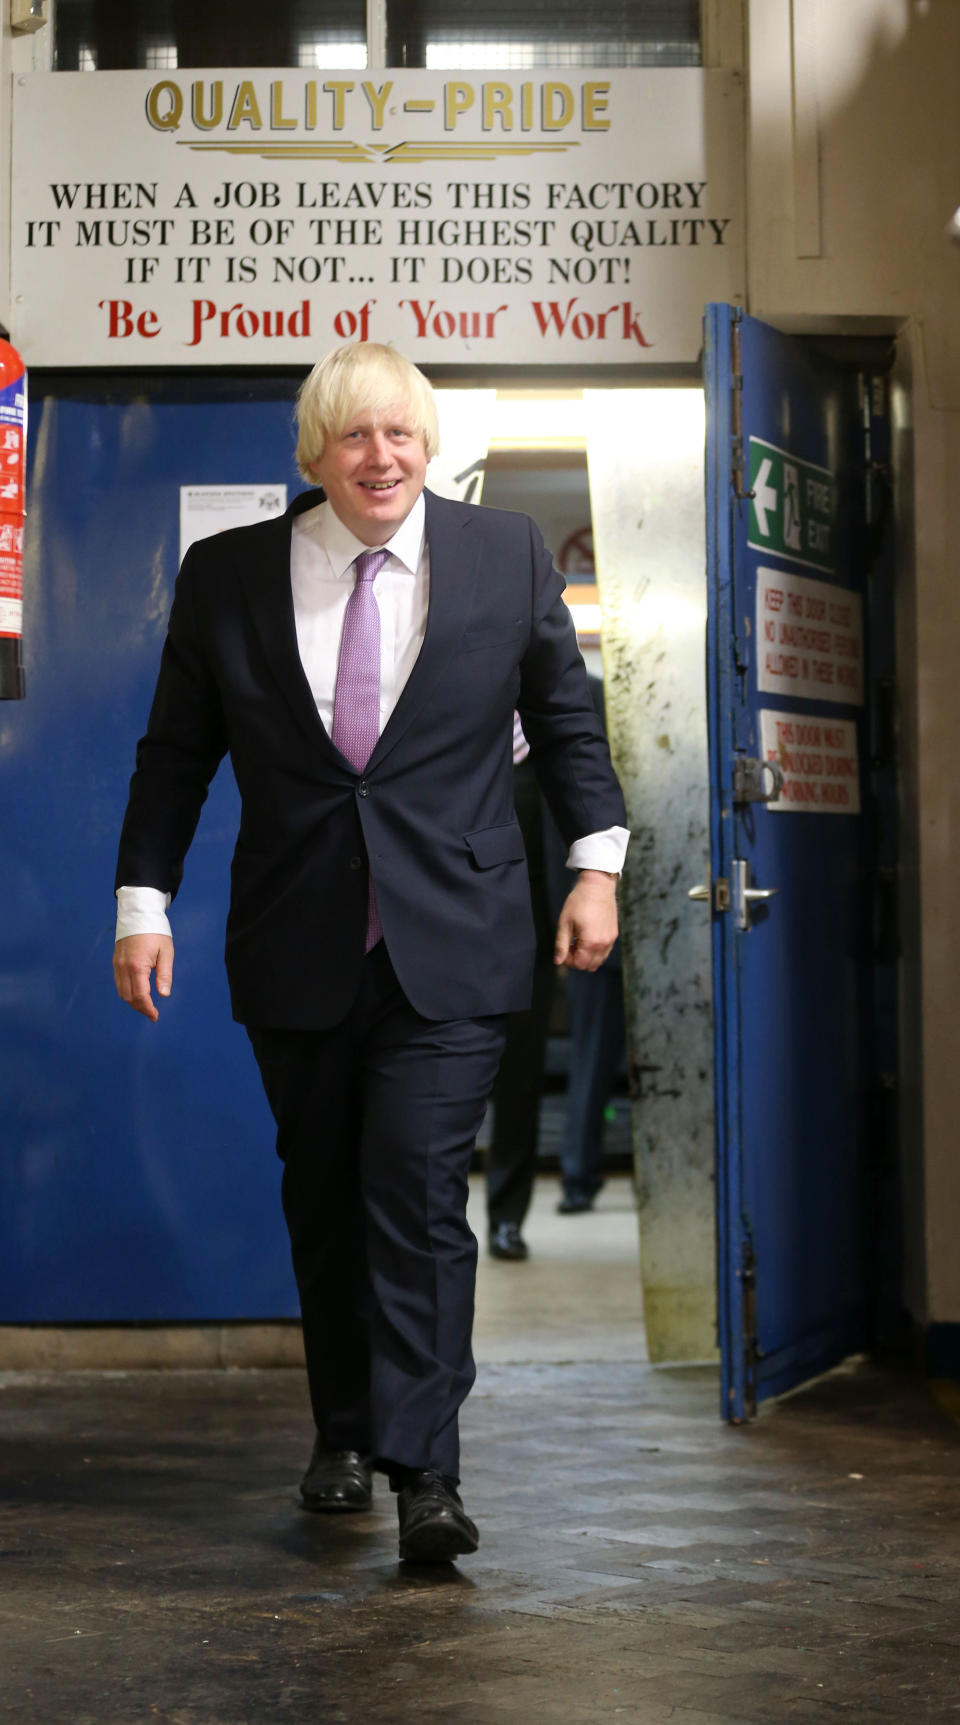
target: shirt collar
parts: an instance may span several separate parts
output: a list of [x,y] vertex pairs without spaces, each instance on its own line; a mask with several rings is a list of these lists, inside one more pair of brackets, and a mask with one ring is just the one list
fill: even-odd
[[[332,570],[337,579],[343,578],[351,568],[358,555],[374,548],[359,540],[335,513],[328,500],[299,518],[316,542],[326,553]],[[425,535],[425,504],[422,492],[407,516],[383,548],[412,574],[416,574],[420,565]]]

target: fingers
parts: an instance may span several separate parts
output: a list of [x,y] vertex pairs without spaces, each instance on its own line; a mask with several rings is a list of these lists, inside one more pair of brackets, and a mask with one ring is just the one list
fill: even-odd
[[157,955],[156,970],[156,976],[157,992],[163,997],[169,996],[172,986],[173,960],[173,946],[171,941],[164,941]]
[[573,928],[573,920],[564,904],[558,923],[554,949],[554,962],[557,966],[570,965],[576,946],[576,938]]
[[152,962],[142,963],[114,954],[114,975],[117,991],[121,998],[136,1011],[154,1022],[158,1019],[159,1015],[153,1001],[150,988]]
[[159,1014],[151,993],[151,974],[156,967],[158,992],[162,996],[168,996],[172,988],[173,942],[166,936],[132,935],[115,943],[113,961],[114,978],[118,994],[131,1008],[153,1022],[157,1021]]
[[574,888],[563,906],[558,923],[554,952],[554,963],[572,969],[591,972],[597,970],[609,955],[618,936],[615,897],[610,892],[596,893],[589,887],[581,884]]
[[562,915],[558,927],[554,951],[554,961],[556,965],[583,971],[595,971],[601,966],[613,948],[616,936],[609,938],[606,932],[597,935],[584,929],[572,918],[566,921]]
[[587,944],[575,939],[571,944],[569,955],[566,959],[558,962],[564,962],[569,969],[592,972],[600,968],[612,949],[614,942],[591,943]]

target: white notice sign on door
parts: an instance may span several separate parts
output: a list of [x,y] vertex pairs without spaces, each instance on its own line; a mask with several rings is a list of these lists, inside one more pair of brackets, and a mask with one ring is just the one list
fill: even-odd
[[284,513],[287,505],[287,484],[262,483],[256,484],[189,485],[180,486],[180,561],[194,542],[233,527],[249,525]]
[[855,721],[829,718],[824,715],[801,715],[764,709],[760,714],[761,759],[776,762],[783,772],[784,779],[779,800],[765,805],[773,812],[810,812],[822,814],[859,814],[860,806],[857,738]]
[[861,705],[863,701],[862,605],[860,595],[848,589],[780,570],[760,566],[757,571],[756,610],[758,690],[806,699]]

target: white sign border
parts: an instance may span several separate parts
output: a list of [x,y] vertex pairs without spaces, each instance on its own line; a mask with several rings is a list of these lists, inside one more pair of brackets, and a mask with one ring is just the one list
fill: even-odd
[[[393,69],[342,77],[295,68],[34,74],[15,79],[13,120],[12,334],[28,364],[64,367],[307,364],[345,338],[388,340],[425,365],[580,366],[694,364],[700,353],[703,304],[744,298],[743,79],[738,72],[714,68],[545,68],[465,74]],[[280,208],[212,208],[219,188],[276,184],[294,200],[305,183],[295,247],[298,268],[336,267],[336,281],[271,280],[284,246],[250,234],[279,234]],[[330,210],[322,228],[321,188],[375,183],[430,191],[432,204],[398,208],[382,221],[376,209]],[[473,199],[520,186],[527,204],[470,208]],[[235,222],[231,240],[190,243],[215,218]],[[467,243],[470,220],[505,236],[512,244]],[[127,209],[123,186],[156,187],[153,204]],[[482,271],[486,257],[512,279],[469,282],[460,267]],[[352,240],[333,245],[334,216],[356,217]],[[210,130],[211,92],[219,79],[224,88],[220,125]],[[310,89],[340,117],[340,136],[323,107],[311,116]],[[196,124],[188,118],[193,84],[205,89]],[[519,236],[550,221],[550,238],[529,244]],[[174,89],[180,106],[175,129],[165,125]],[[63,188],[77,185],[79,203],[67,208]],[[465,105],[450,120],[451,89]],[[496,107],[503,91],[512,133]],[[548,281],[559,258],[568,274]],[[546,89],[562,92],[548,113]]]

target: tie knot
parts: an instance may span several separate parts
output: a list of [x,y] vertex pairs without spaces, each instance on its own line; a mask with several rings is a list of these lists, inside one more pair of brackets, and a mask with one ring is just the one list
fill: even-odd
[[390,554],[384,549],[376,549],[359,554],[355,560],[356,576],[357,583],[365,583],[373,581]]

